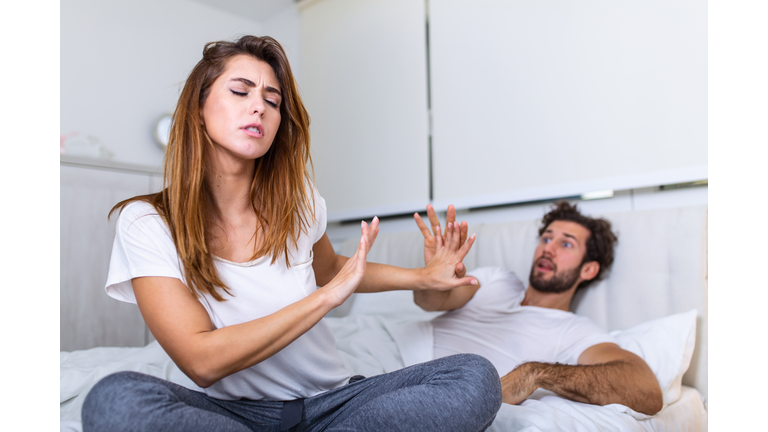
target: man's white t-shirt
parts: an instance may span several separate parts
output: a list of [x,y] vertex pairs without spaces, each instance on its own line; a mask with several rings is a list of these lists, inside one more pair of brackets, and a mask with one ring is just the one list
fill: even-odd
[[521,306],[526,290],[521,281],[511,272],[501,268],[483,267],[468,273],[477,279],[481,286],[470,301],[464,307],[443,314],[432,321],[434,337],[434,350],[435,358],[461,353],[472,353],[480,355],[491,361],[501,376],[505,375],[520,364],[530,361],[569,364],[577,364],[578,357],[586,349],[594,345],[607,342],[616,343],[615,339],[588,318],[560,310],[533,306]]
[[[283,257],[271,265],[271,257],[263,257],[247,263],[236,263],[214,257],[214,263],[223,282],[228,286],[231,296],[220,290],[225,301],[219,302],[206,293],[197,297],[206,310],[215,328],[238,324],[264,317],[304,298],[317,289],[313,268],[312,246],[324,235],[326,223],[326,209],[324,200],[314,190],[316,223],[310,226],[308,232],[300,235],[297,248],[291,249],[291,268],[286,267]],[[226,377],[204,390],[209,396],[226,400],[290,400],[309,397],[345,384],[350,376],[335,346],[335,339],[326,323],[321,321],[306,333],[271,357],[251,367]],[[108,295],[121,301],[136,303],[131,280],[138,277],[155,276],[176,278],[184,282],[183,271],[168,227],[150,204],[143,202],[134,202],[125,207],[118,218],[106,289]]]

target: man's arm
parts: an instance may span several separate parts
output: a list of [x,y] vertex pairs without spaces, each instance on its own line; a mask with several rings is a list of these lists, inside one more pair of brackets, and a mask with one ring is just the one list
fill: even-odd
[[463,307],[474,295],[480,287],[479,281],[477,285],[467,285],[454,288],[448,291],[414,291],[414,302],[425,311],[448,311],[457,309]]
[[638,356],[611,343],[603,343],[588,348],[579,356],[578,365],[569,365],[532,362],[522,364],[508,374],[501,378],[503,399],[504,403],[517,404],[528,398],[537,388],[543,388],[575,401],[599,405],[615,403],[622,404],[644,414],[653,415],[660,411],[663,405],[662,393],[655,376],[646,363]]

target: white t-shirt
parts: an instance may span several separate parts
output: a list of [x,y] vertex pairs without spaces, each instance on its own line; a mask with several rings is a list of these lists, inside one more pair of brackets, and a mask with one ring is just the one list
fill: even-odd
[[[207,294],[198,297],[216,328],[242,323],[266,316],[302,299],[317,289],[313,268],[312,246],[324,235],[326,223],[326,209],[324,200],[314,190],[316,221],[298,240],[298,247],[291,251],[291,267],[287,268],[282,258],[271,264],[271,257],[263,257],[247,263],[236,263],[215,257],[214,262],[222,280],[228,287],[232,296],[220,291],[226,301],[220,302]],[[345,384],[350,376],[335,346],[335,339],[326,323],[321,321],[306,333],[271,357],[251,367],[226,377],[204,390],[209,396],[226,400],[290,400],[309,397]],[[182,269],[169,229],[151,205],[143,202],[134,202],[125,207],[118,218],[106,289],[108,295],[121,301],[136,303],[131,280],[138,277],[151,276],[171,277],[184,281]]]
[[594,345],[607,342],[616,343],[615,339],[588,318],[560,310],[533,306],[520,306],[526,292],[522,282],[512,273],[501,268],[483,267],[468,273],[477,278],[481,286],[470,301],[464,307],[446,313],[433,320],[435,358],[461,353],[472,353],[480,355],[491,361],[501,376],[505,375],[520,364],[530,361],[570,364],[577,364],[578,357],[586,349]]

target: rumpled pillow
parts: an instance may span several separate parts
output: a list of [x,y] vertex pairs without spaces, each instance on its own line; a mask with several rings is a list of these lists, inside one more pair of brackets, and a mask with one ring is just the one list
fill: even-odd
[[663,394],[663,403],[664,407],[680,399],[682,392],[682,377],[689,367],[695,345],[697,310],[692,310],[687,312],[673,315],[643,323],[626,330],[610,332],[616,338],[620,347],[637,355],[644,359],[657,378]]

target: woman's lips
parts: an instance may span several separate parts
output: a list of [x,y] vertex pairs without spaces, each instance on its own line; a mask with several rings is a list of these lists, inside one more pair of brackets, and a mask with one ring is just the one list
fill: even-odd
[[246,135],[254,137],[260,138],[264,136],[263,134],[261,125],[255,124],[251,124],[241,128],[241,129]]

